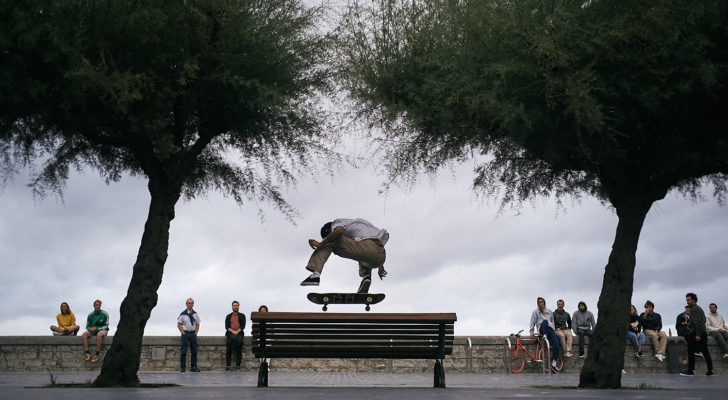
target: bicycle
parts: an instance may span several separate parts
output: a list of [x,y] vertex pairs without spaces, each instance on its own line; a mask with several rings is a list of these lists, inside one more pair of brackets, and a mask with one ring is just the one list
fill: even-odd
[[[526,361],[525,357],[526,355],[530,358],[529,363],[532,361],[536,364],[541,364],[544,371],[551,372],[550,353],[550,346],[547,338],[536,333],[534,338],[524,338],[520,335],[523,330],[511,335],[505,339],[504,360],[506,370],[512,373],[518,373],[523,370]],[[536,346],[535,357],[529,352],[524,343],[530,343],[536,341]],[[563,357],[560,351],[556,367],[557,371],[561,371],[563,367]],[[517,338],[516,343],[512,344],[510,338],[514,336]],[[544,358],[547,362],[543,362]],[[544,348],[546,349],[545,355]]]

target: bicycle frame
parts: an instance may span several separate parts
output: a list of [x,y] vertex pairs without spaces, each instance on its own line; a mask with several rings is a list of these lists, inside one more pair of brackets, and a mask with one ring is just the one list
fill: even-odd
[[[551,373],[551,361],[550,363],[551,347],[547,338],[537,334],[535,338],[524,338],[520,336],[521,330],[516,334],[511,335],[517,338],[515,344],[512,343],[510,337],[505,338],[505,342],[504,359],[506,370],[512,373],[518,373],[522,371],[526,363],[525,354],[530,358],[529,363],[532,362],[541,364],[544,373]],[[536,342],[535,358],[523,343],[532,343]],[[559,356],[559,370],[563,365],[563,360]]]

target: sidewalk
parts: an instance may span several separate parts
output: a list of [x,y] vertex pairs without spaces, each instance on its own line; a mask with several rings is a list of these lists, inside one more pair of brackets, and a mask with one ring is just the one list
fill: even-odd
[[[162,383],[181,385],[174,387],[148,388],[75,389],[69,388],[42,388],[50,382],[50,375],[46,373],[0,373],[0,399],[75,399],[83,397],[110,399],[168,399],[189,398],[299,399],[345,398],[350,399],[372,398],[377,400],[390,398],[400,400],[508,398],[519,398],[632,399],[658,398],[663,399],[696,398],[713,399],[728,398],[728,379],[719,376],[709,377],[699,375],[692,377],[662,374],[627,374],[622,377],[622,390],[591,390],[575,389],[580,376],[573,374],[447,374],[447,389],[432,389],[433,379],[431,374],[341,373],[321,372],[281,372],[271,371],[268,388],[256,388],[257,373],[247,372],[156,373],[144,371],[138,375],[145,384]],[[55,374],[56,383],[82,383],[93,380],[97,375],[93,371]]]

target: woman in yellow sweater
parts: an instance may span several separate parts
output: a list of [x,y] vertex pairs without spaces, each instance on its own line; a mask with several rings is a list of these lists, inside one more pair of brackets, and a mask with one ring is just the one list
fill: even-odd
[[59,326],[51,325],[50,328],[54,336],[72,335],[76,336],[80,328],[76,323],[75,315],[71,311],[69,306],[67,302],[62,302],[60,306],[60,313],[56,317],[58,325]]

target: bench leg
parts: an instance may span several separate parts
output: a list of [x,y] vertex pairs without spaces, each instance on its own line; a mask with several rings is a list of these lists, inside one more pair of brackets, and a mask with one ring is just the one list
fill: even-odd
[[257,387],[268,387],[268,363],[265,361],[261,361],[259,369],[258,380]]
[[446,384],[445,373],[441,360],[436,360],[434,368],[434,387],[439,388],[446,388]]

